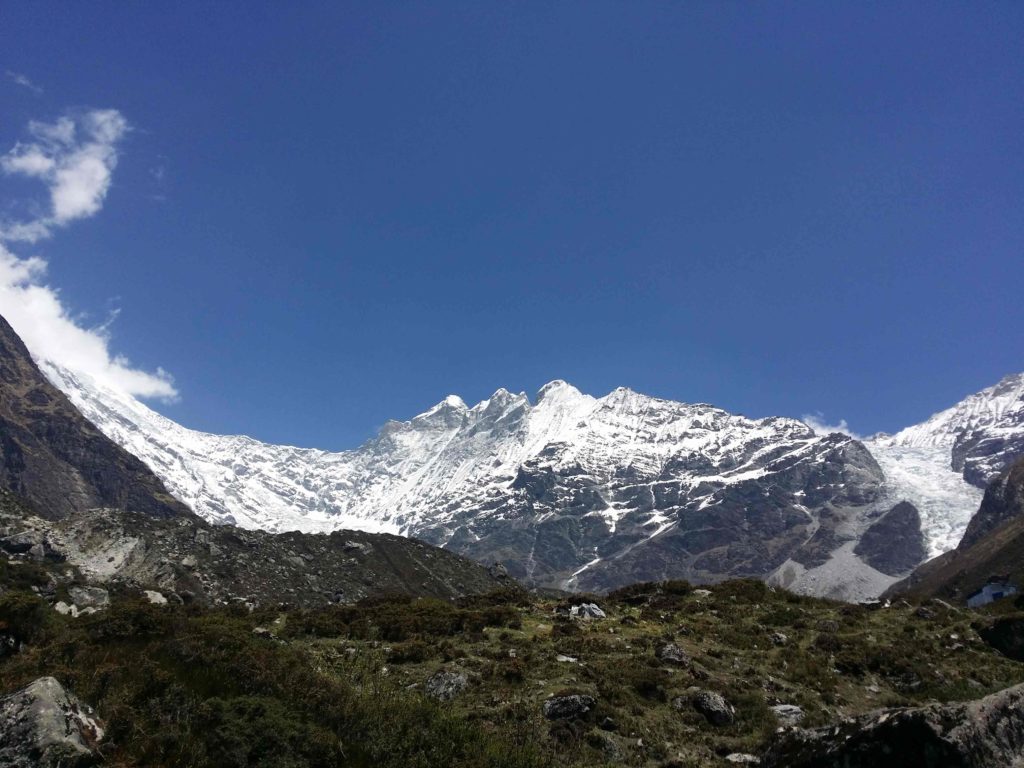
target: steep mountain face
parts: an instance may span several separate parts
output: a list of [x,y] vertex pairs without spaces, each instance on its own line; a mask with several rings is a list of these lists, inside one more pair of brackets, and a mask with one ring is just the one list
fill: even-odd
[[647,397],[623,388],[596,399],[559,380],[546,385],[534,400],[502,390],[472,408],[453,396],[408,422],[388,422],[377,437],[356,450],[337,453],[262,444],[249,438],[216,436],[184,429],[133,400],[48,363],[44,370],[101,429],[152,467],[178,496],[208,520],[273,531],[326,531],[345,527],[415,536],[485,562],[501,561],[513,576],[541,585],[583,589],[609,588],[642,579],[685,578],[708,582],[735,576],[769,577],[792,588],[851,597],[875,594],[897,578],[868,566],[871,544],[853,551],[863,533],[899,501],[888,493],[882,471],[863,444],[842,434],[819,436],[800,421],[781,418],[747,419],[704,404],[684,404]]
[[4,319],[0,317],[0,486],[10,489],[35,506],[39,514],[52,518],[59,518],[97,506],[128,508],[153,516],[166,517],[188,513],[186,507],[167,492],[163,484],[146,465],[108,438],[72,406],[67,397],[43,376],[19,337]]
[[910,577],[891,588],[891,594],[908,592],[923,596],[940,596],[961,601],[981,587],[992,577],[1007,578],[1018,586],[1024,584],[1024,459],[1020,459],[989,485],[982,502],[957,548],[919,566]]

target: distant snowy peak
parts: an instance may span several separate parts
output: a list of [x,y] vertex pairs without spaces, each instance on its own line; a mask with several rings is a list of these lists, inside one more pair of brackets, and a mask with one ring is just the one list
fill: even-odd
[[941,449],[952,470],[963,474],[964,479],[982,489],[1016,458],[1024,454],[1024,372],[1006,376],[998,383],[966,398],[954,406],[936,414],[923,423],[907,428],[893,435],[879,435],[872,440],[879,446],[924,449]]
[[917,427],[862,443],[841,434],[819,435],[801,421],[778,417],[751,419],[703,403],[691,404],[650,397],[622,387],[595,398],[558,379],[547,384],[533,397],[500,389],[472,407],[454,394],[406,421],[388,421],[375,436],[354,450],[335,452],[266,444],[245,436],[220,436],[186,429],[131,398],[50,363],[41,363],[44,373],[108,436],[144,461],[176,496],[208,520],[277,532],[292,530],[314,532],[350,528],[415,536],[486,562],[502,561],[513,575],[532,583],[583,589],[607,588],[639,580],[674,578],[713,581],[733,576],[769,576],[796,589],[841,597],[875,595],[898,577],[868,565],[885,559],[861,546],[861,537],[900,501],[910,501],[921,515],[918,527],[906,533],[934,554],[956,545],[981,495],[953,467],[957,450],[975,446],[963,465],[981,466],[978,455],[993,463],[993,441],[1018,434],[1022,377],[1011,377]]

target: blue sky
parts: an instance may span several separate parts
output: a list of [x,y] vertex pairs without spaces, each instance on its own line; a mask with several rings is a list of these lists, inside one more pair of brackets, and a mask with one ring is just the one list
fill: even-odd
[[[532,392],[560,377],[595,395],[622,385],[672,399],[710,402],[751,416],[821,414],[863,433],[906,426],[1024,366],[1024,53],[1024,6],[1019,3],[301,3],[298,8],[249,3],[38,3],[4,3],[0,23],[0,152],[31,144],[31,124],[116,110],[130,126],[119,137],[100,211],[52,225],[48,237],[6,245],[20,260],[36,254],[49,263],[45,280],[80,327],[98,325],[120,311],[108,330],[110,350],[144,371],[169,371],[180,398],[152,405],[189,427],[325,448],[354,447],[389,418],[409,418],[453,391],[472,403],[501,387]],[[0,177],[0,217],[9,222],[45,211],[47,187],[16,173]]]

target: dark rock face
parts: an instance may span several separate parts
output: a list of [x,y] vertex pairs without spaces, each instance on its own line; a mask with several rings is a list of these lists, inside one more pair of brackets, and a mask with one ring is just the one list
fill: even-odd
[[880,518],[863,534],[854,551],[871,566],[882,573],[894,576],[908,572],[924,560],[927,554],[924,537],[921,528],[921,519],[918,510],[908,502],[900,502]]
[[1024,758],[1024,685],[1018,685],[974,702],[930,705],[925,707],[884,710],[845,720],[834,726],[812,730],[790,729],[782,732],[762,760],[764,768],[882,768],[888,766],[907,768],[989,768],[1018,765]]
[[112,442],[80,414],[63,393],[51,385],[39,370],[21,340],[5,320],[0,317],[0,484],[29,502],[41,516],[55,520],[86,509],[103,506],[130,509],[160,518],[188,513],[187,507],[172,497],[158,478],[139,460]]
[[[791,557],[809,567],[825,563],[836,548],[848,540],[835,532],[853,517],[864,514],[882,495],[883,474],[865,446],[839,433],[812,442],[806,432],[789,435],[774,450],[756,442],[746,447],[749,455],[729,457],[738,467],[747,462],[765,471],[771,479],[756,476],[736,482],[709,481],[694,487],[686,474],[701,457],[682,454],[650,476],[635,468],[610,479],[578,466],[556,467],[564,446],[549,446],[552,455],[521,465],[511,493],[494,499],[495,510],[472,508],[458,511],[455,523],[421,531],[420,536],[478,560],[503,562],[513,576],[534,583],[596,591],[616,588],[632,582],[680,578],[708,584],[729,578],[764,577]],[[623,511],[612,532],[599,514],[609,508]],[[649,522],[652,516],[664,519],[660,529]],[[452,527],[470,535],[448,537]],[[712,471],[725,473],[729,470],[719,462]],[[817,521],[817,534],[807,541]]]
[[1012,519],[1024,517],[1024,460],[1021,460],[992,482],[987,489],[978,511],[970,521],[958,549],[966,549],[979,542],[987,535]]
[[982,432],[973,432],[957,439],[952,452],[953,467],[962,471],[965,480],[980,488],[984,488],[994,477],[1007,468],[1014,459],[1024,455],[1024,430],[1014,435],[988,435]]
[[52,676],[38,679],[25,688],[0,700],[0,765],[10,768],[82,768],[100,763],[93,749],[104,734],[90,710],[64,689]]

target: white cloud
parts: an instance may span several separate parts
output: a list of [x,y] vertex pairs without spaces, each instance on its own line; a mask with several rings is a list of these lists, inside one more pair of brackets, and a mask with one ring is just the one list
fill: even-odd
[[22,73],[14,72],[7,69],[5,73],[7,78],[16,84],[26,88],[38,95],[43,93],[43,89]]
[[40,179],[47,185],[50,195],[50,212],[31,221],[6,224],[0,230],[0,239],[34,242],[49,236],[54,228],[61,227],[75,220],[95,215],[101,208],[109,189],[118,158],[117,145],[128,130],[128,123],[117,110],[94,110],[74,118],[65,116],[52,123],[30,122],[28,129],[33,141],[18,144],[0,159],[0,169],[6,173]]
[[50,194],[50,211],[34,219],[0,225],[0,313],[10,322],[34,356],[90,376],[105,385],[136,396],[173,400],[178,394],[171,377],[160,368],[155,372],[142,371],[110,350],[110,324],[116,314],[99,326],[86,327],[64,304],[58,290],[44,282],[47,262],[38,256],[19,256],[9,249],[10,242],[35,242],[50,237],[55,229],[78,219],[95,215],[103,205],[117,161],[117,146],[129,128],[124,118],[116,110],[102,110],[60,119],[53,123],[30,123],[31,144],[19,144],[0,159],[0,171],[42,180]]
[[804,414],[800,419],[818,435],[825,435],[837,432],[847,435],[859,440],[861,436],[850,429],[846,419],[840,419],[837,424],[828,424],[824,417],[824,413],[818,412],[814,414]]

